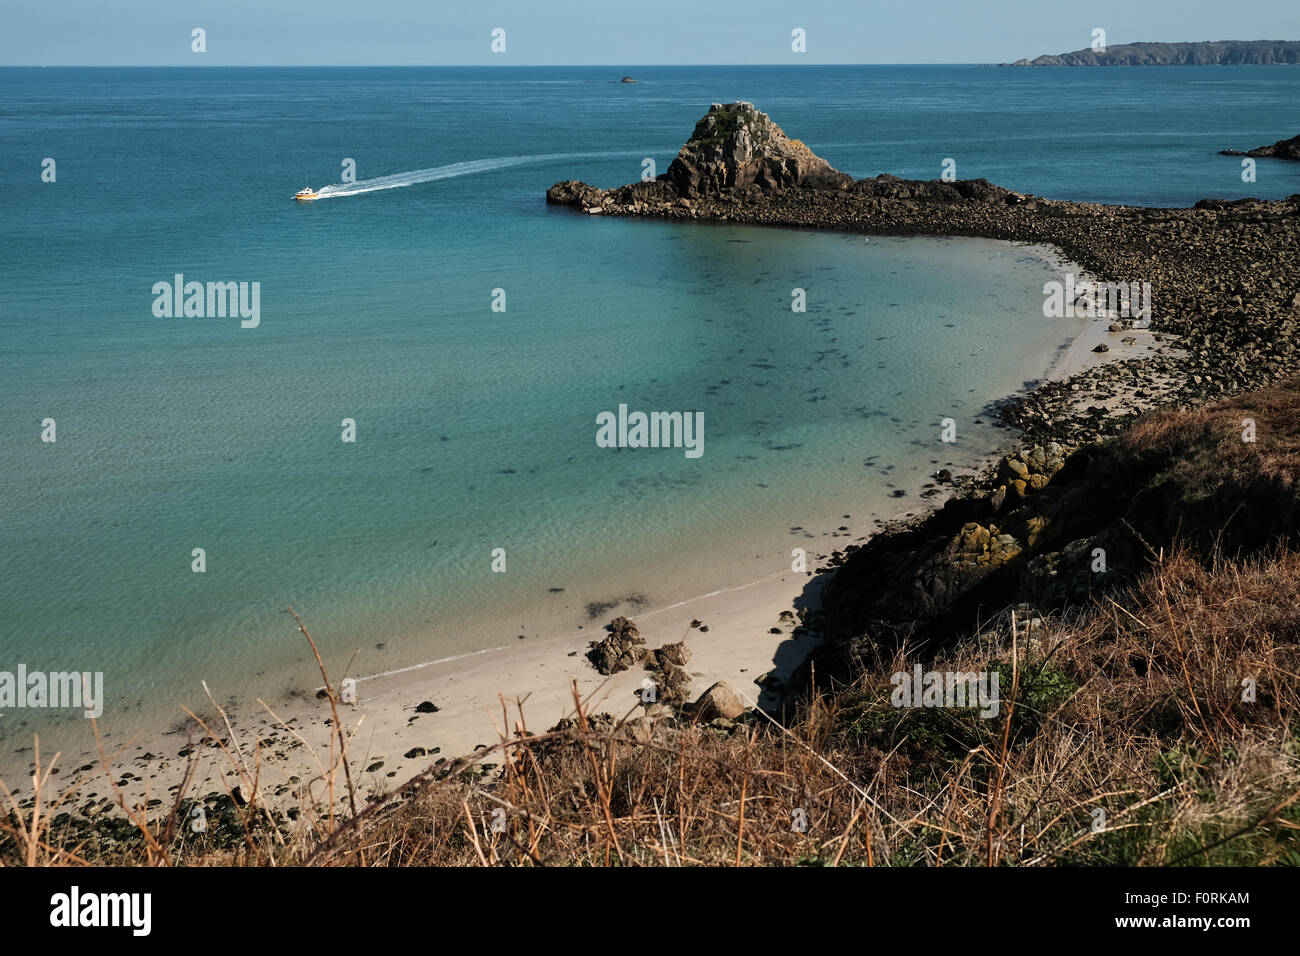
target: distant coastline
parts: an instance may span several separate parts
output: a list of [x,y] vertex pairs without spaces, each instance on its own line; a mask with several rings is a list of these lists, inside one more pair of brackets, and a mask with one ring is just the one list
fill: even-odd
[[1300,63],[1300,41],[1289,40],[1223,41],[1172,42],[1139,42],[1083,49],[1056,55],[1043,54],[1032,59],[1022,58],[1012,63],[1000,63],[1003,67],[1108,66],[1260,65],[1295,65]]

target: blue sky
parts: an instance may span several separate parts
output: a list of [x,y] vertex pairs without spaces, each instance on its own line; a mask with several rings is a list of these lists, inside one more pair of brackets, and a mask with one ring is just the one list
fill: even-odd
[[[1094,0],[767,0],[655,0],[638,4],[617,0],[129,0],[20,0],[8,3],[0,36],[0,65],[578,65],[830,63],[946,63],[999,62],[1088,47],[1094,27],[1104,28],[1110,45],[1141,40],[1300,39],[1300,0]],[[492,29],[506,30],[506,52],[495,56],[490,49]],[[791,52],[791,30],[806,30],[807,53]],[[207,52],[191,52],[191,30],[206,30]]]

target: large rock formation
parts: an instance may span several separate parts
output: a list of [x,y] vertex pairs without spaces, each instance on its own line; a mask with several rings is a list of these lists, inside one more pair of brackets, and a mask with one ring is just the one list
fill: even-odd
[[853,187],[853,178],[836,170],[799,140],[791,138],[765,114],[746,101],[727,104],[713,103],[665,174],[656,179],[606,191],[573,180],[556,183],[547,192],[548,203],[576,206],[590,213],[612,211],[611,204],[623,212],[644,213],[664,204],[711,198],[726,194],[779,194],[791,189],[838,190]]
[[666,176],[605,190],[572,180],[555,184],[547,192],[547,202],[566,205],[589,215],[659,218],[672,222],[708,222],[841,230],[860,234],[970,236],[1051,245],[1081,269],[1108,283],[1150,282],[1153,290],[1152,340],[1147,349],[1061,381],[1045,382],[1001,410],[1001,418],[1031,439],[1077,446],[1116,432],[1143,410],[1170,403],[1199,405],[1241,390],[1258,388],[1300,372],[1300,192],[1284,201],[1207,199],[1190,209],[1157,209],[1052,200],[1014,192],[982,180],[905,180],[885,174],[834,188],[812,188],[808,177],[799,188],[765,189],[754,183],[695,198],[681,196]]
[[1289,139],[1280,140],[1272,145],[1259,147],[1245,152],[1231,149],[1220,150],[1221,155],[1277,158],[1292,160],[1300,160],[1300,134]]
[[1042,55],[1031,60],[1024,58],[1003,66],[1028,67],[1074,66],[1228,65],[1300,64],[1300,41],[1257,41],[1212,41],[1167,43],[1143,42],[1113,45],[1100,50],[1086,49],[1058,55]]
[[691,198],[715,194],[723,189],[757,185],[766,191],[807,186],[813,188],[839,188],[852,183],[852,178],[834,169],[799,140],[790,139],[779,126],[751,103],[742,101],[729,104],[712,103],[708,112],[696,125],[691,137],[670,166],[664,178],[674,186],[679,196]]

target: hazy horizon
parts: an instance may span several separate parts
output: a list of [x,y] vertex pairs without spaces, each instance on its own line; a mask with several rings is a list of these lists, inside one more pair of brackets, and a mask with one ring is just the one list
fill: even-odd
[[[519,0],[505,0],[486,12],[476,8],[441,10],[415,0],[377,0],[360,7],[344,0],[286,0],[269,8],[250,0],[200,0],[182,7],[167,0],[136,0],[125,9],[95,0],[64,0],[12,11],[0,40],[0,66],[356,66],[609,66],[622,69],[648,66],[867,65],[986,65],[1084,49],[1091,44],[1093,29],[1105,29],[1107,44],[1300,38],[1300,7],[1285,0],[1247,0],[1228,9],[1208,0],[1154,0],[1138,9],[1126,0],[1100,0],[1083,11],[1066,0],[1009,0],[980,9],[958,0],[939,0],[923,5],[886,0],[876,6],[844,10],[833,0],[809,0],[795,8],[773,0],[702,7],[687,0],[665,0],[650,10],[634,7],[611,9],[592,0],[564,0],[543,10]],[[505,30],[504,52],[492,52],[493,30]],[[794,30],[804,30],[804,52],[792,50]],[[203,52],[192,50],[194,29],[204,30]]]

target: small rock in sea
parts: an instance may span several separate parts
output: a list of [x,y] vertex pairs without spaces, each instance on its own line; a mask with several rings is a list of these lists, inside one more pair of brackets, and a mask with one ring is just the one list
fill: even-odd
[[709,626],[700,624],[698,629],[702,632],[709,632]]
[[417,713],[435,713],[439,711],[438,707],[430,701],[426,700],[417,705],[415,709]]
[[946,469],[940,469],[935,475],[936,481],[942,484],[950,483],[952,480],[952,474],[950,470],[945,468]]
[[894,498],[900,498],[905,496],[906,492],[902,489],[896,489],[892,491],[890,496]]
[[690,628],[701,628],[701,622],[697,619],[693,619],[690,623]]
[[522,640],[526,639],[525,635],[520,635],[519,634],[517,639]]
[[548,588],[548,592],[553,594],[558,593],[562,593],[566,590],[561,587],[552,587]]
[[769,629],[769,633],[774,634],[779,634],[783,633],[779,627],[773,627]]
[[412,759],[425,756],[429,753],[426,748],[420,747],[414,747],[405,753],[404,756],[407,759]]
[[1104,353],[1109,351],[1109,346],[1104,343],[1100,343],[1092,349],[1093,352],[1098,353]]

